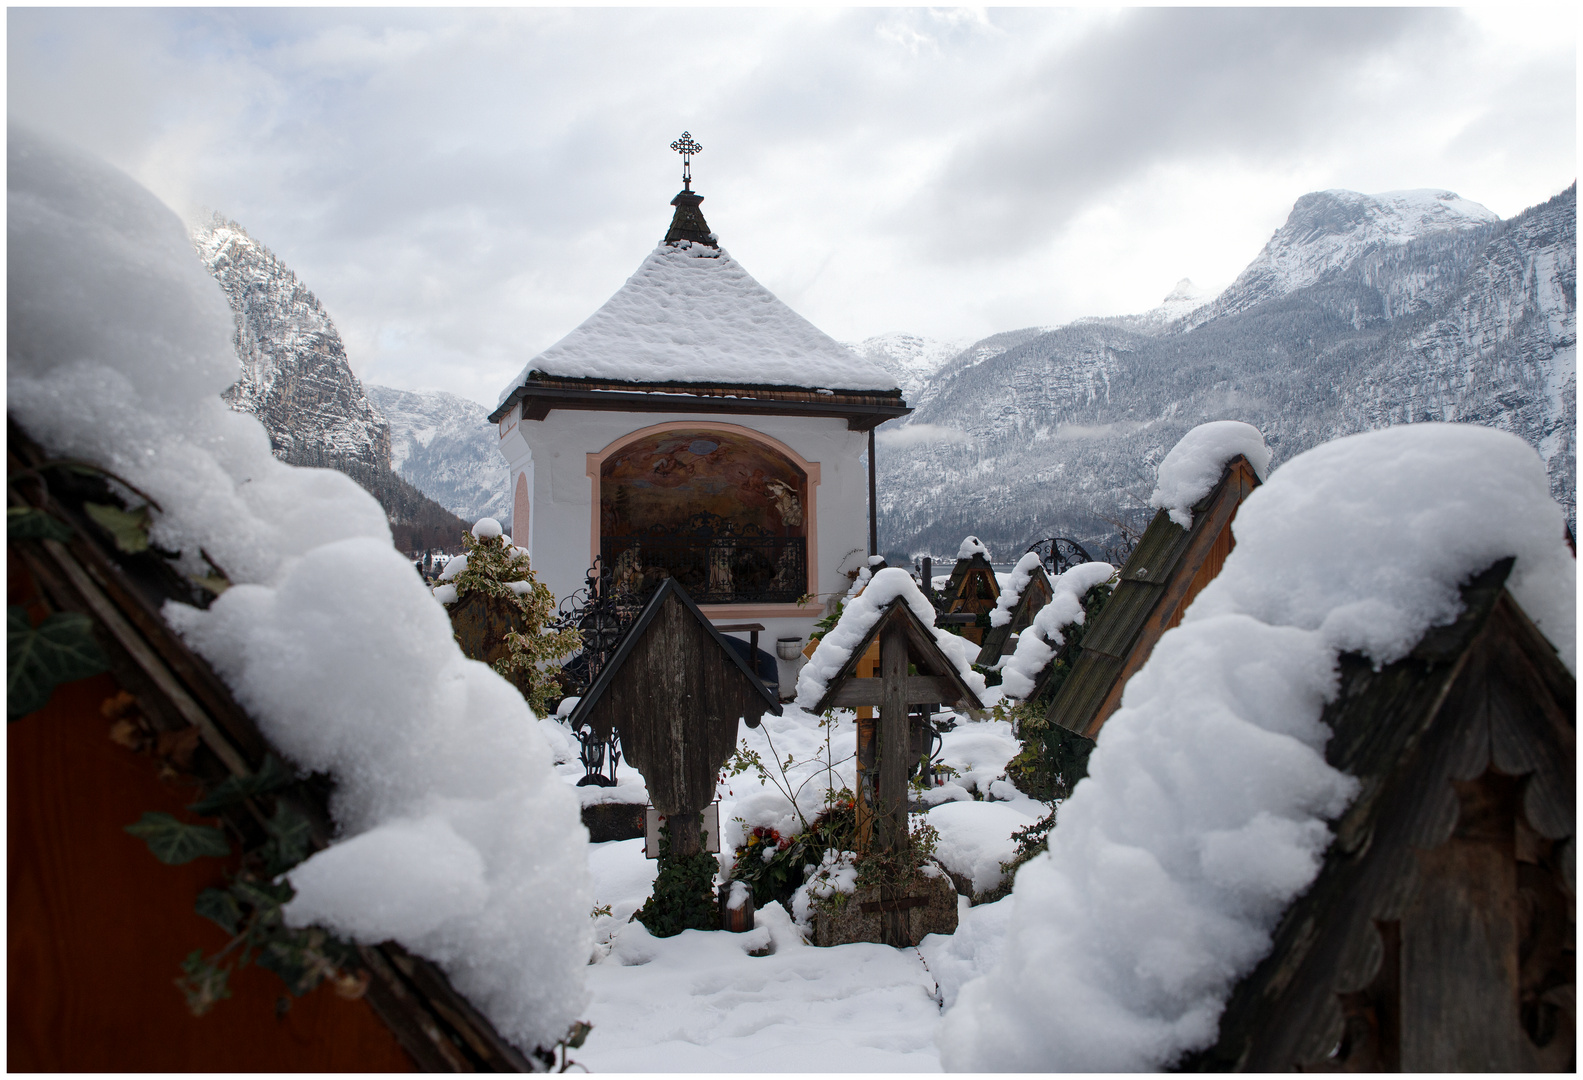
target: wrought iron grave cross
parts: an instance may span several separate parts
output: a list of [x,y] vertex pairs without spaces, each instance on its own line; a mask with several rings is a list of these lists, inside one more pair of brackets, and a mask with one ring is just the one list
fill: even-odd
[[692,139],[689,132],[685,131],[680,138],[670,144],[670,148],[682,155],[684,164],[683,176],[684,184],[684,191],[690,191],[690,160],[691,156],[701,153],[703,148]]

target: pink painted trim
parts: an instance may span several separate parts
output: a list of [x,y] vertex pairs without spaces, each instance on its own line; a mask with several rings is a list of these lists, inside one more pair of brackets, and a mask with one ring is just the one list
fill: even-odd
[[[702,421],[670,421],[635,430],[614,440],[597,453],[587,453],[587,474],[591,482],[590,554],[589,565],[593,565],[599,555],[601,538],[599,484],[601,467],[605,460],[632,442],[650,435],[679,429],[714,430],[735,434],[774,448],[804,471],[808,482],[808,499],[805,507],[808,568],[807,592],[816,595],[818,578],[817,540],[817,488],[820,482],[820,463],[807,461],[795,449],[765,433],[740,425]],[[705,614],[735,612],[744,617],[791,617],[818,611],[823,606],[813,602],[804,609],[796,605],[762,605],[749,608],[739,605],[713,605],[700,608]]]
[[514,491],[513,502],[513,524],[512,535],[513,543],[517,546],[530,549],[531,532],[530,499],[525,471],[519,471]]

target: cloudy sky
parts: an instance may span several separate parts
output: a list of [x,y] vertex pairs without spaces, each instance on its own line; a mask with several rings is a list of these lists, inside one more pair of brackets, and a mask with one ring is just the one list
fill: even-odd
[[84,145],[134,175],[191,222],[220,210],[277,253],[325,303],[363,380],[410,389],[446,389],[490,404],[526,361],[574,327],[615,291],[665,232],[681,166],[667,145],[687,128],[705,148],[693,167],[705,214],[726,248],[765,285],[835,338],[852,341],[892,330],[971,340],[1000,330],[1149,309],[1182,277],[1219,289],[1251,260],[1303,192],[1447,187],[1507,217],[1556,193],[1576,178],[1576,21],[1567,6],[1516,9],[739,9],[10,9],[7,17],[9,116]]

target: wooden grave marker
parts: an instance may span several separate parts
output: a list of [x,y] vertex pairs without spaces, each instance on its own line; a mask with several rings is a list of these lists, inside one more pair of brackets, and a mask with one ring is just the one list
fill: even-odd
[[679,857],[699,853],[701,813],[714,799],[719,771],[736,747],[739,719],[756,728],[765,712],[781,715],[779,702],[673,579],[663,581],[569,719],[574,728],[586,722],[600,738],[608,738],[613,730],[620,734],[623,757],[643,775],[653,807],[671,825],[670,850]]
[[[984,706],[934,640],[933,630],[918,618],[903,597],[896,597],[887,605],[826,688],[814,711],[820,713],[831,707],[878,706],[877,720],[859,718],[857,737],[857,841],[859,853],[900,851],[908,841],[907,816],[909,762],[914,744],[909,719],[909,705],[960,701],[972,709]],[[909,910],[924,903],[901,889],[885,888],[870,905],[882,916],[882,941],[894,945],[912,945]],[[877,642],[880,654],[878,677],[861,677],[858,672],[870,645]],[[919,672],[909,675],[909,664]]]
[[999,627],[993,626],[982,632],[982,646],[975,664],[986,667],[994,664],[1005,652],[1012,636],[1028,629],[1037,613],[1053,599],[1053,585],[1043,566],[1036,566],[1011,611],[1008,622]]
[[[958,559],[953,568],[949,582],[943,592],[948,605],[945,614],[952,615],[982,615],[994,610],[1000,591],[998,581],[988,558],[979,550],[970,556]],[[985,632],[981,627],[970,623],[963,625],[962,636],[982,646]]]
[[[1179,623],[1190,601],[1219,573],[1235,541],[1230,527],[1241,504],[1260,482],[1248,459],[1240,454],[1227,464],[1217,485],[1193,507],[1192,529],[1183,529],[1160,509],[1119,573],[1119,581],[1103,610],[1087,627],[1073,668],[1052,698],[1045,719],[1091,740],[1119,705],[1126,683],[1146,662],[1160,636]],[[1052,669],[1047,667],[1033,696],[1041,696]]]
[[1409,655],[1381,669],[1358,653],[1341,657],[1338,694],[1324,709],[1327,763],[1360,780],[1360,791],[1339,819],[1315,881],[1284,912],[1269,953],[1234,989],[1219,1022],[1219,1042],[1180,1063],[1191,1070],[1301,1071],[1518,1072],[1576,1069],[1575,908],[1576,680],[1504,586],[1514,561],[1507,557],[1463,585],[1463,611],[1453,623],[1429,628]]

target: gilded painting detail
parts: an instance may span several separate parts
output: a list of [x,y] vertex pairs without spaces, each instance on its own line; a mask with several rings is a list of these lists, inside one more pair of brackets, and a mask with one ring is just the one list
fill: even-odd
[[604,536],[647,534],[678,526],[700,512],[781,537],[804,536],[806,477],[788,458],[766,445],[736,434],[696,429],[665,432],[641,439],[608,458],[602,465],[600,491],[601,531]]
[[600,485],[601,557],[620,591],[644,592],[668,577],[676,579],[696,601],[712,603],[793,603],[807,590],[805,474],[783,454],[747,437],[704,429],[686,429],[645,437],[625,447],[602,464]]

